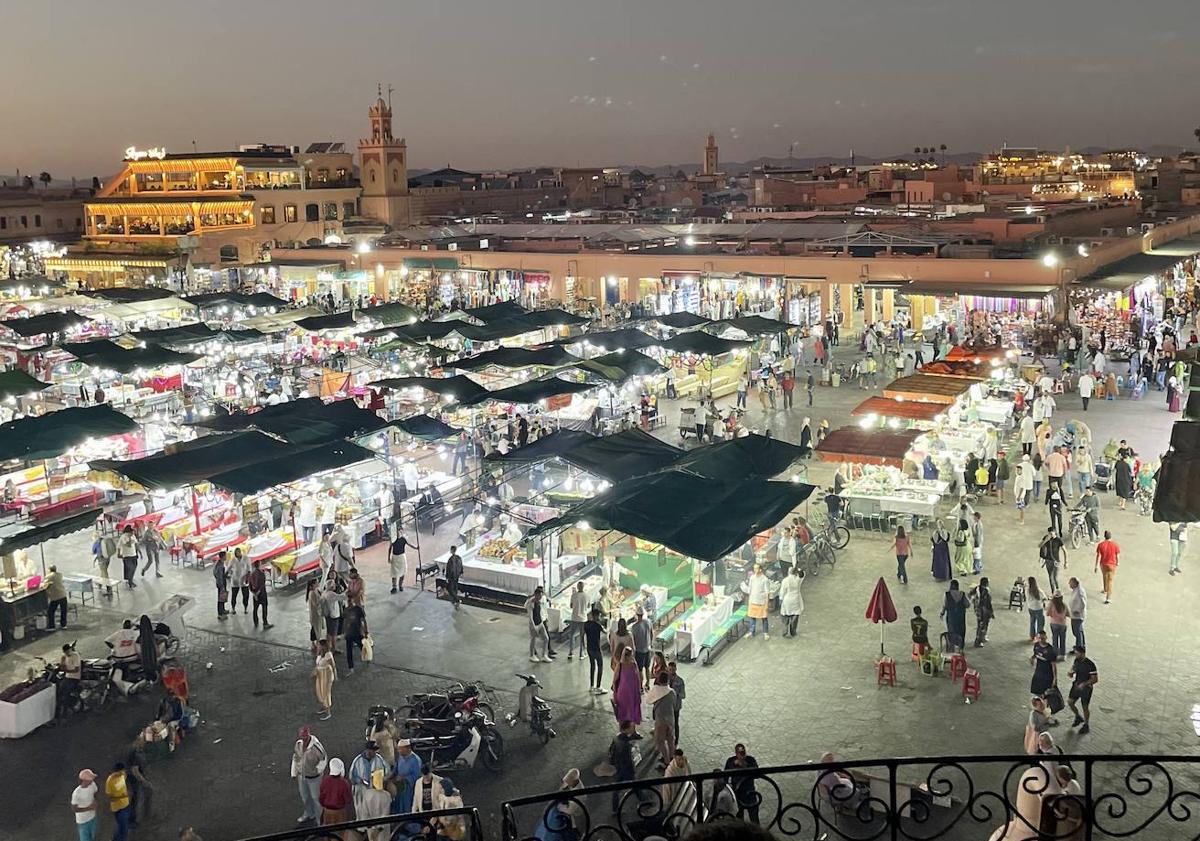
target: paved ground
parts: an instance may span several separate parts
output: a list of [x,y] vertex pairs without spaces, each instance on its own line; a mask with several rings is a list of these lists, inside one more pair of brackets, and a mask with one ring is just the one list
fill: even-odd
[[[383,553],[378,547],[361,554],[359,564],[369,582],[368,613],[378,643],[376,663],[335,684],[335,717],[318,724],[308,671],[306,612],[299,591],[272,594],[272,631],[257,631],[243,615],[217,622],[209,573],[171,568],[114,604],[83,610],[76,630],[84,655],[103,653],[100,641],[126,614],[136,614],[173,592],[195,593],[201,601],[190,616],[184,657],[205,725],[175,756],[153,768],[165,817],[139,837],[170,838],[180,825],[191,822],[209,839],[231,839],[288,828],[299,809],[286,769],[295,728],[308,721],[333,753],[348,760],[357,752],[367,706],[452,679],[479,679],[498,688],[499,706],[511,709],[519,683],[512,675],[527,668],[524,618],[472,606],[455,612],[427,592],[388,595]],[[888,651],[900,661],[899,687],[878,689],[873,677],[880,632],[862,618],[871,589],[879,575],[894,581],[889,539],[855,534],[834,572],[807,581],[799,639],[739,640],[710,667],[683,666],[688,688],[681,739],[696,772],[720,766],[735,741],[745,741],[763,766],[815,759],[826,749],[845,756],[1017,753],[1021,749],[1029,676],[1026,614],[1003,610],[1009,583],[1037,570],[1035,545],[1045,516],[1035,511],[1021,528],[1012,507],[986,502],[981,507],[987,532],[985,561],[998,609],[989,647],[968,654],[983,676],[983,698],[966,706],[948,678],[923,679],[907,661],[907,624],[886,628]],[[1054,733],[1068,752],[1198,753],[1191,711],[1200,698],[1200,658],[1193,643],[1198,566],[1182,577],[1168,577],[1166,528],[1130,512],[1117,512],[1109,495],[1101,519],[1124,548],[1113,605],[1093,603],[1087,626],[1090,650],[1100,669],[1091,735],[1080,737],[1063,726]],[[78,767],[105,768],[136,729],[152,715],[157,697],[123,702],[103,712],[0,745],[0,767],[21,769],[28,784],[21,806],[0,810],[0,838],[53,837],[71,831],[66,802]],[[586,694],[586,666],[560,659],[539,669],[562,736],[544,749],[516,730],[508,731],[509,759],[504,773],[467,772],[457,778],[468,804],[476,804],[493,820],[498,800],[554,788],[566,767],[580,767],[587,782],[613,731],[608,703]],[[1157,392],[1147,401],[1094,402],[1086,417],[1098,442],[1124,436],[1142,452],[1159,453],[1166,445],[1171,418]],[[750,424],[795,441],[803,415],[841,425],[863,390],[818,388],[815,405],[762,417],[752,399]],[[934,626],[944,587],[929,577],[927,542],[922,534],[915,540],[908,587],[892,587],[902,618],[921,603]],[[0,659],[0,679],[6,684],[61,644],[61,632],[28,641]],[[66,569],[84,569],[88,563],[86,537],[52,543],[46,558]],[[1100,589],[1087,551],[1070,555],[1071,568],[1093,594]],[[1060,398],[1058,420],[1081,416],[1077,397]],[[813,462],[811,480],[829,479],[832,467]],[[440,540],[425,547],[430,554],[442,549]]]

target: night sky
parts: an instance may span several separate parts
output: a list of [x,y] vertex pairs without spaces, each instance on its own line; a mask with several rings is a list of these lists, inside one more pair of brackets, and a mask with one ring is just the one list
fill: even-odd
[[0,124],[0,173],[49,171],[57,177],[111,175],[128,145],[215,150],[253,142],[304,144],[321,139],[354,142],[366,132],[366,111],[380,81],[394,86],[395,132],[407,137],[412,167],[485,168],[699,162],[705,133],[717,135],[723,160],[795,155],[886,155],[944,142],[952,151],[987,151],[1003,144],[1045,146],[1193,145],[1200,112],[1195,94],[1200,52],[1187,42],[1200,22],[1198,0],[830,0],[235,0],[67,2],[3,0],[7,32],[0,55],[6,116]]

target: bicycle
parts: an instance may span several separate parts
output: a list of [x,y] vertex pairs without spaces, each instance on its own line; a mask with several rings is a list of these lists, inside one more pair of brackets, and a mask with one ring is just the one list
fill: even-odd
[[850,530],[840,518],[832,521],[828,519],[817,523],[818,528],[814,533],[814,539],[819,536],[824,537],[835,551],[844,549],[850,541]]

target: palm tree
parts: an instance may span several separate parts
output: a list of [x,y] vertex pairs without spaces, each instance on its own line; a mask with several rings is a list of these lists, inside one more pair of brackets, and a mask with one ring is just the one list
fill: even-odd
[[920,147],[914,147],[913,151],[914,155],[920,155],[922,151]]
[[1198,141],[1200,141],[1200,127],[1197,127],[1193,132]]
[[52,176],[47,171],[43,171],[39,174],[38,179],[42,184],[44,188],[48,187],[52,180]]
[[945,143],[941,143],[939,147],[942,155],[942,163],[944,167],[946,160],[946,152],[948,147]]

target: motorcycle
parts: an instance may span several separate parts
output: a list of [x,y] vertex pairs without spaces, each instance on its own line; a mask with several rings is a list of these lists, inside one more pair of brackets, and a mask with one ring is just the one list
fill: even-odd
[[519,691],[518,702],[519,713],[515,714],[507,714],[506,719],[510,727],[514,727],[520,719],[529,722],[531,733],[540,739],[543,745],[547,743],[557,735],[554,729],[548,725],[552,717],[551,709],[548,703],[536,694],[542,687],[535,675],[518,673],[514,676],[525,679],[525,686]]
[[439,693],[420,693],[407,696],[407,704],[394,708],[383,705],[372,706],[368,713],[366,727],[367,737],[389,720],[394,721],[401,732],[408,730],[408,721],[420,720],[452,721],[457,713],[467,714],[479,710],[488,721],[496,721],[495,712],[489,703],[480,699],[482,688],[474,684],[464,685],[460,682]]
[[460,770],[473,768],[477,761],[481,761],[486,769],[493,771],[499,770],[503,763],[504,750],[502,737],[492,721],[487,719],[479,710],[468,713],[456,713],[452,720],[430,719],[415,719],[407,722],[411,734],[409,739],[412,750],[435,771]]

